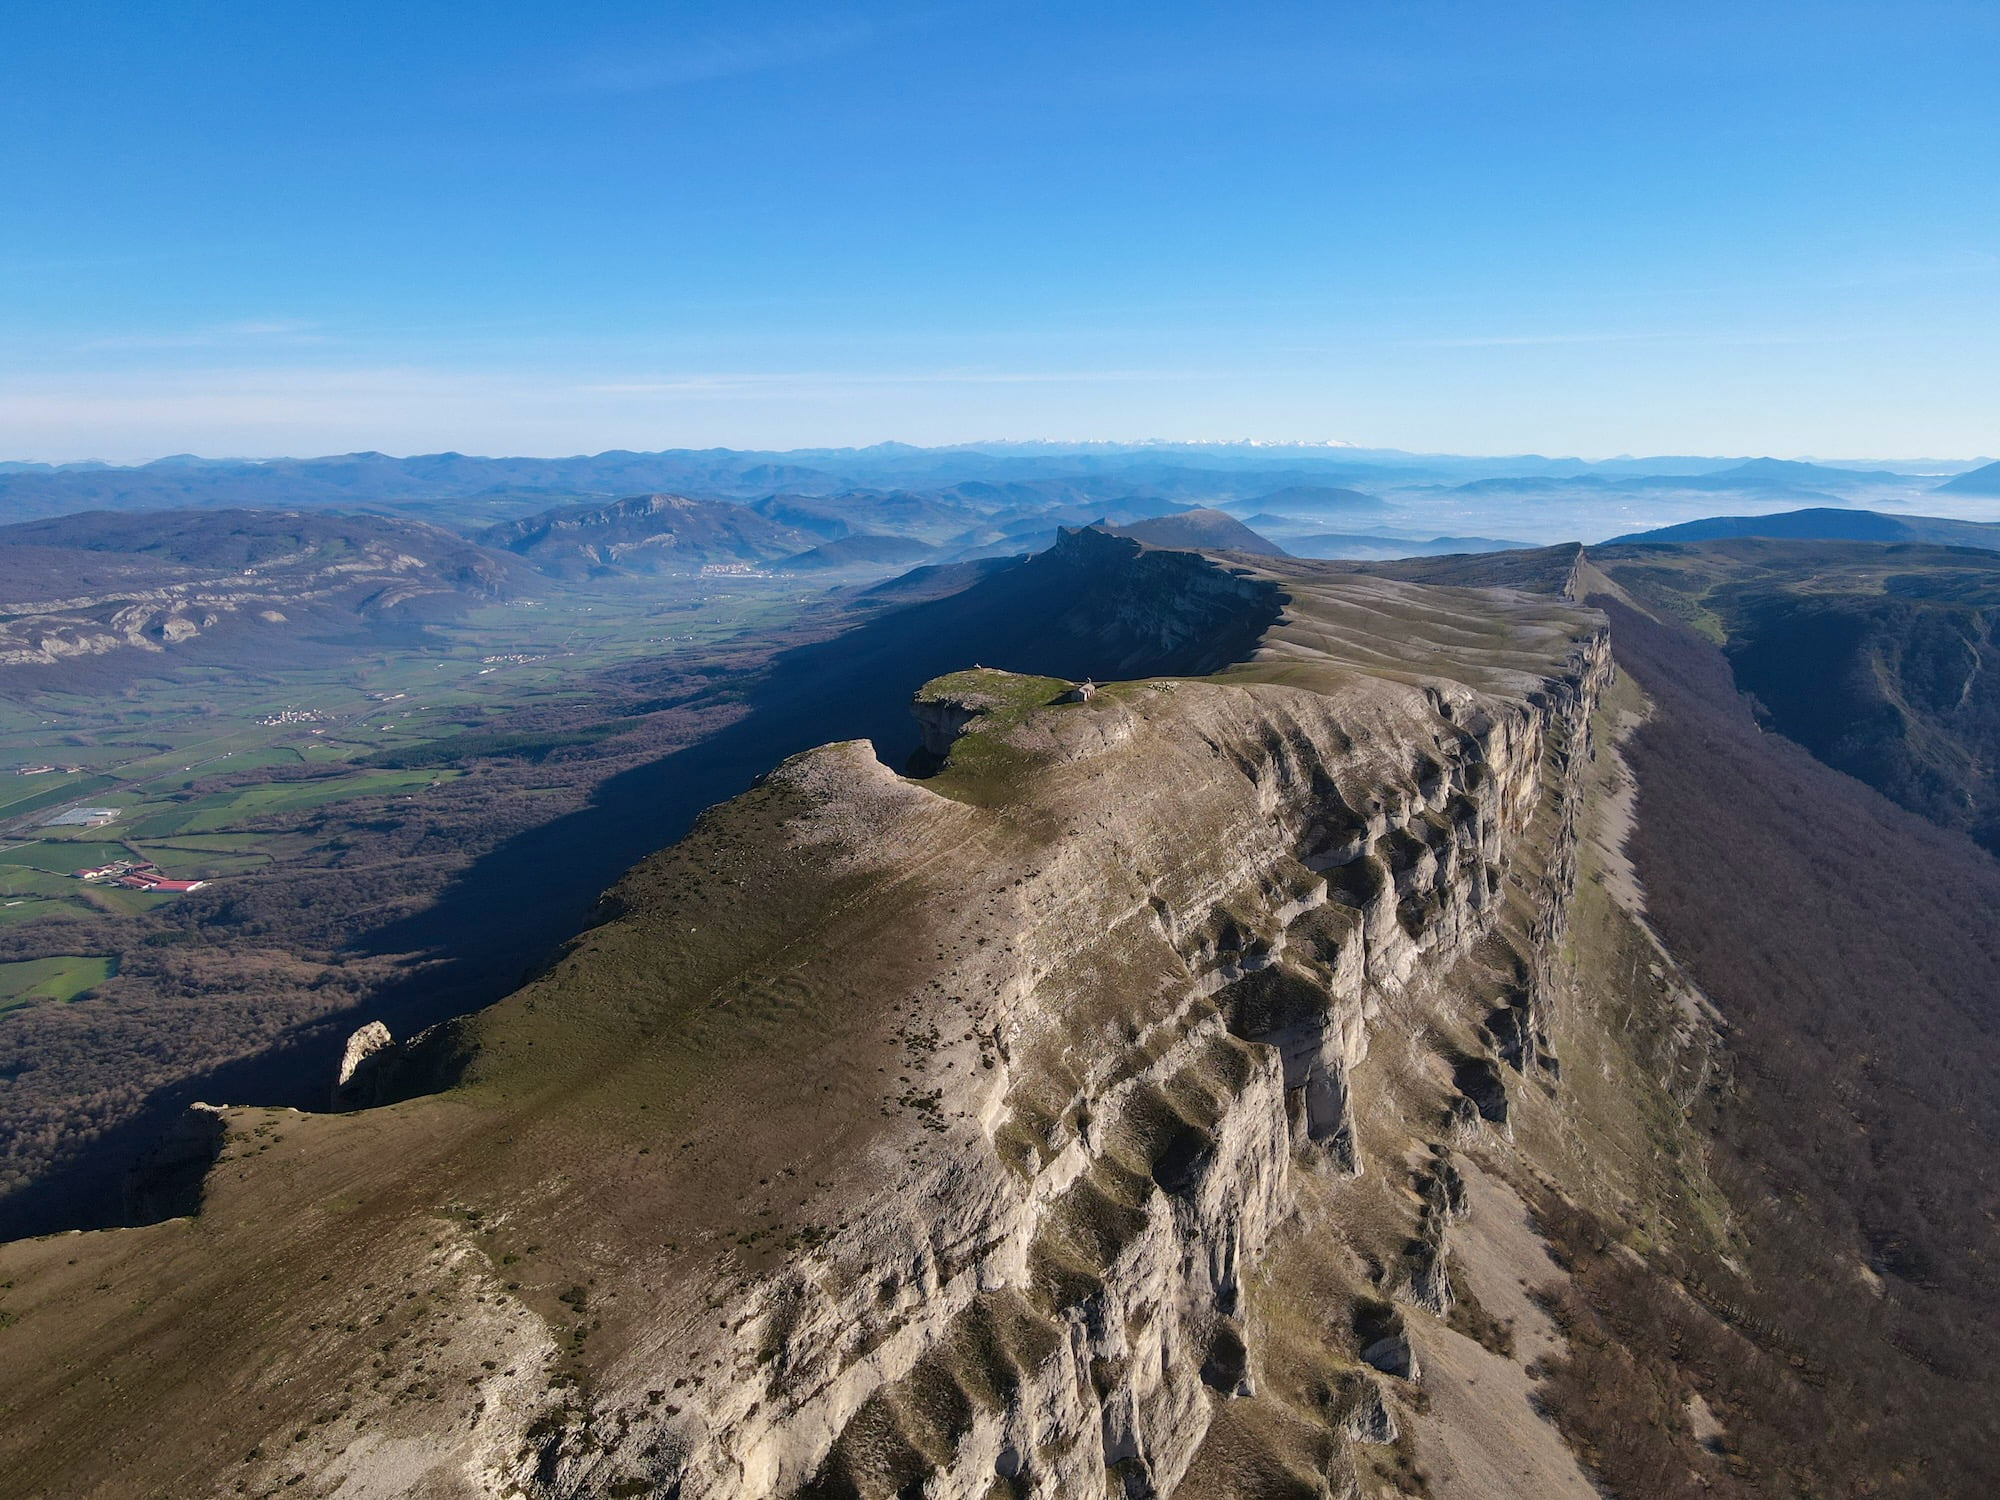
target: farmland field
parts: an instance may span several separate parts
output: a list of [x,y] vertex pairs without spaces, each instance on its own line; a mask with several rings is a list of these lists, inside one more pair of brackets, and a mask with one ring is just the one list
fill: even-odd
[[102,830],[93,830],[92,841],[49,838],[0,849],[0,869],[16,866],[66,876],[76,869],[130,857],[125,844],[102,841]]
[[110,977],[117,969],[116,959],[104,956],[61,956],[9,963],[0,963],[0,1012],[38,1000],[65,1002]]

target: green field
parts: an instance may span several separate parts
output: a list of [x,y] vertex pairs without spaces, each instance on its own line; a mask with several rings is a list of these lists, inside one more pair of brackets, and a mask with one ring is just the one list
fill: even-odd
[[67,874],[48,871],[29,865],[17,863],[0,863],[0,898],[33,897],[64,898],[74,894],[75,883]]
[[0,1012],[41,1000],[65,1002],[109,978],[116,970],[116,960],[101,956],[65,956],[0,964]]
[[177,844],[149,841],[136,849],[143,857],[153,862],[169,877],[180,879],[212,879],[224,876],[251,873],[271,863],[269,854],[256,851],[232,853],[186,848]]
[[132,857],[124,842],[76,841],[61,839],[47,839],[0,850],[0,867],[21,866],[54,874],[66,876],[78,869]]
[[93,908],[119,915],[138,915],[181,898],[174,894],[160,894],[99,883],[80,886],[75,900],[85,909]]
[[253,833],[209,833],[194,835],[175,835],[169,840],[149,840],[149,847],[214,855],[241,854],[261,850],[269,841],[269,835]]
[[31,898],[0,898],[0,929],[39,919],[66,915],[75,916],[79,909],[72,902]]
[[0,819],[12,819],[40,809],[59,805],[67,801],[80,800],[116,784],[112,778],[104,776],[51,774],[43,776],[18,778],[14,784],[6,785],[0,799]]

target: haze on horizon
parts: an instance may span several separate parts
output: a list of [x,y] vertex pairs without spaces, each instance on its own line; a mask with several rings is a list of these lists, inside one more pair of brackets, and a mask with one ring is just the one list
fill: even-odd
[[1019,438],[1332,439],[1425,452],[1969,458],[1996,450],[2000,338],[2000,10],[1962,0],[1671,7],[1259,4],[1255,6],[831,5],[600,3],[560,15],[518,2],[484,7],[476,27],[448,6],[45,7],[14,16],[0,70],[1,182],[18,210],[0,230],[0,459],[139,461],[170,453],[302,455],[362,450],[512,454],[723,446],[764,449]]

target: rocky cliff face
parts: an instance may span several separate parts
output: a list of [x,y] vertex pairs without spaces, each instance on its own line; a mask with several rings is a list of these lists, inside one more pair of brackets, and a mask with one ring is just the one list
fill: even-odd
[[[1211,680],[1143,679],[1094,692],[980,668],[922,694],[949,759],[926,781],[897,777],[859,741],[799,755],[620,887],[621,916],[510,1001],[451,1029],[460,1083],[442,1096],[318,1120],[235,1122],[201,1217],[208,1249],[242,1240],[290,1289],[255,1281],[277,1322],[312,1320],[298,1350],[231,1374],[228,1482],[303,1493],[881,1497],[1342,1494],[1404,1480],[1356,1454],[1409,1453],[1426,1421],[1418,1376],[1480,1414],[1505,1394],[1524,1464],[1494,1493],[1589,1494],[1575,1462],[1529,1409],[1521,1369],[1442,1329],[1480,1299],[1521,1298],[1510,1278],[1458,1269],[1464,1219],[1504,1226],[1520,1205],[1491,1175],[1517,1123],[1541,1138],[1561,1088],[1565,960],[1594,711],[1612,673],[1601,620],[1558,604],[1324,574],[1258,575],[1195,560],[1218,599],[1283,601],[1249,663]],[[373,1030],[357,1037],[340,1084],[351,1093],[396,1055]],[[221,1490],[223,1469],[202,1449],[179,1473]],[[152,1244],[148,1274],[169,1278],[186,1250]],[[366,1286],[409,1289],[370,1324]]]
[[[1537,950],[1556,941],[1573,871],[1574,801],[1564,789],[1609,665],[1603,636],[1589,636],[1528,701],[1498,704],[1409,688],[1345,702],[1310,693],[1161,682],[1131,690],[1116,707],[1035,725],[1071,788],[1104,780],[1113,762],[1181,760],[1186,776],[1095,807],[1047,847],[1004,890],[1010,944],[980,943],[952,975],[962,1003],[925,1021],[938,1040],[921,1074],[939,1146],[849,1217],[850,1227],[716,1310],[730,1332],[704,1349],[736,1378],[706,1383],[664,1427],[664,1460],[650,1479],[686,1495],[815,1494],[986,1496],[998,1480],[1038,1496],[1098,1493],[1109,1470],[1128,1495],[1173,1494],[1204,1441],[1211,1392],[1254,1392],[1259,1342],[1245,1283],[1295,1210],[1298,1174],[1363,1172],[1350,1085],[1387,998],[1448,969],[1493,929],[1510,878],[1531,911]],[[1460,1061],[1459,1121],[1506,1120],[1506,1065],[1536,1066],[1545,984],[1531,968],[1490,1058]],[[598,1448],[574,1457],[557,1445],[548,1489],[587,1494],[626,1459]],[[851,775],[852,748],[839,746],[781,773],[807,784]],[[1441,1245],[1412,1269],[1408,1295],[1442,1313]]]

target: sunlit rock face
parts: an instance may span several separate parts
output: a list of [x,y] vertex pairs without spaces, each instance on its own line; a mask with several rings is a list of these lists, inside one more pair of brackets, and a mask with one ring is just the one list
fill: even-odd
[[[1173,1494],[1205,1437],[1212,1394],[1250,1396],[1258,1383],[1259,1330],[1243,1289],[1293,1210],[1299,1173],[1363,1173],[1348,1079],[1369,1049],[1385,999],[1444,972],[1488,932],[1511,889],[1545,943],[1557,938],[1573,874],[1574,804],[1561,785],[1610,668],[1602,634],[1585,632],[1528,692],[1514,696],[1359,678],[1332,692],[1191,682],[1140,683],[1026,716],[984,749],[1011,764],[881,794],[884,775],[860,746],[828,746],[778,773],[811,794],[796,838],[851,840],[841,858],[884,869],[917,857],[931,863],[923,927],[948,956],[936,989],[910,997],[902,1026],[937,1038],[914,1089],[931,1089],[922,1138],[830,1239],[723,1301],[689,1368],[720,1363],[732,1378],[706,1381],[660,1429],[658,1478],[688,1496],[769,1494],[958,1496],[1098,1494],[1109,1471],[1128,1494]],[[1009,858],[948,848],[923,843],[933,797],[990,799],[992,779],[1008,782]],[[1401,1289],[1417,1305],[1444,1312],[1443,1237],[1454,1207],[1448,1182],[1435,1188],[1434,1242]],[[552,1493],[585,1493],[616,1459],[564,1449],[542,1460]],[[984,695],[958,682],[946,750],[1008,696],[997,672]],[[1522,1036],[1536,1036],[1541,998],[1532,975],[1517,998]],[[1467,1098],[1471,1117],[1504,1109],[1504,1080],[1493,1102]],[[876,814],[864,834],[842,811],[866,803]],[[1394,1418],[1360,1413],[1356,1430],[1390,1431]]]

